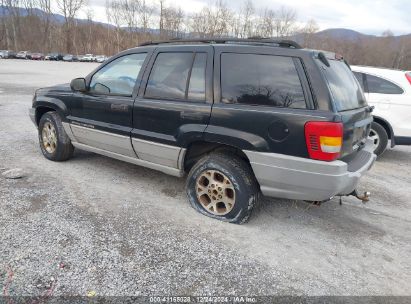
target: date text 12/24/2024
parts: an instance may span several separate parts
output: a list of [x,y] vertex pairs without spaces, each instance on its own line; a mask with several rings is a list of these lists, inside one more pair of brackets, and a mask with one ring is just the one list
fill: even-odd
[[149,298],[150,303],[257,303],[257,299],[255,297],[241,296],[185,296],[177,297],[171,296],[154,296]]

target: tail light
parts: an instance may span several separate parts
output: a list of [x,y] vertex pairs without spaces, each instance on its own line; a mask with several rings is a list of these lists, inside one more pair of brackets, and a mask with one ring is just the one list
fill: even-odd
[[410,84],[411,84],[411,72],[409,72],[405,74],[406,77]]
[[305,134],[307,147],[310,158],[313,159],[327,161],[332,161],[338,158],[340,155],[343,139],[343,124],[334,122],[325,122],[313,121],[305,123]]

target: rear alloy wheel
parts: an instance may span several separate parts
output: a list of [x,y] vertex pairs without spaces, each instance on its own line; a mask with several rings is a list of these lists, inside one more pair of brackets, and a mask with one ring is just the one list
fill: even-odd
[[374,153],[378,156],[382,155],[385,151],[387,147],[388,141],[388,135],[385,129],[379,124],[375,122],[373,122],[371,126],[370,134],[369,135],[369,139],[371,139],[373,143]]
[[191,169],[187,179],[186,190],[189,201],[193,208],[205,215],[220,220],[232,223],[240,224],[245,223],[249,219],[253,209],[258,201],[260,194],[259,187],[251,168],[247,162],[237,156],[232,152],[214,152],[207,155],[200,159]]
[[197,198],[200,203],[205,210],[214,215],[220,216],[228,214],[233,208],[235,204],[235,190],[233,185],[229,178],[221,172],[214,170],[207,170],[202,173],[197,179],[196,186],[196,190]]

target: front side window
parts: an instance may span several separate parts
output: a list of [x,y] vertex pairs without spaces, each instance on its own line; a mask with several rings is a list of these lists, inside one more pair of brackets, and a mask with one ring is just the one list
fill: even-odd
[[368,74],[366,75],[367,79],[368,89],[369,93],[388,94],[403,94],[404,92],[400,87],[393,83],[379,77],[373,76]]
[[106,65],[93,75],[90,85],[90,92],[105,94],[115,94],[132,96],[138,75],[146,57],[146,53],[140,53],[138,54],[131,54],[120,57]]
[[153,98],[179,100],[205,101],[205,81],[206,53],[159,53],[154,64],[149,77],[144,97]]
[[306,105],[303,90],[293,59],[289,57],[266,55],[225,53],[221,57],[221,77],[222,99],[222,103],[231,103],[280,107],[295,108],[305,109]]

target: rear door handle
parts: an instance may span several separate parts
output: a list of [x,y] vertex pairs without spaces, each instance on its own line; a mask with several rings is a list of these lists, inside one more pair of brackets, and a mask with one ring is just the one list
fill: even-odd
[[203,115],[201,113],[188,111],[184,111],[180,113],[180,117],[183,119],[200,120],[204,119],[203,118]]

